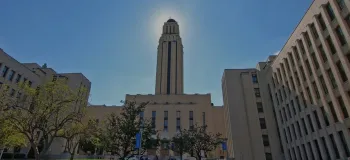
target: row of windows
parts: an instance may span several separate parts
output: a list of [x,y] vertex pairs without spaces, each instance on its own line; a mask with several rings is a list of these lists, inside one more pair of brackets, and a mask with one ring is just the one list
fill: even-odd
[[[1,69],[1,74],[0,76],[6,79],[11,82],[15,81],[15,83],[19,83],[21,81],[22,77],[23,77],[23,82],[26,83],[28,79],[22,76],[21,74],[17,73],[16,72],[16,71],[10,69],[8,66],[4,65],[2,71]],[[32,84],[32,82],[30,81],[28,81],[28,85],[31,86]],[[2,67],[2,63],[0,63],[0,70]],[[16,79],[15,77],[16,75]]]
[[[341,158],[339,150],[344,150],[345,154],[346,157],[350,157],[350,153],[348,145],[347,145],[343,131],[338,131],[337,134],[331,134],[327,136],[321,137],[319,138],[321,139],[315,139],[311,141],[305,143],[298,146],[292,147],[290,148],[288,153],[289,157],[294,157],[294,159],[308,159],[308,157],[311,157],[311,159],[315,159],[324,160],[322,159],[328,160],[334,158],[338,159]],[[337,146],[336,142],[336,138],[340,138],[339,139],[341,143],[340,146]],[[323,149],[324,153],[326,157],[322,157],[321,146]],[[333,151],[335,157],[331,157],[330,151],[331,152]],[[330,145],[326,145],[329,144],[330,142]]]
[[[176,111],[176,129],[178,132],[181,128],[181,113],[180,111]],[[164,131],[168,132],[168,111],[164,111],[164,123],[163,127]],[[191,130],[194,126],[194,124],[193,111],[189,111],[189,127]],[[152,128],[156,129],[156,116],[157,112],[156,111],[152,111],[152,118],[151,120]],[[205,126],[206,124],[206,116],[205,112],[202,112],[202,125]],[[144,112],[141,112],[140,115],[140,119],[143,120],[144,116]]]

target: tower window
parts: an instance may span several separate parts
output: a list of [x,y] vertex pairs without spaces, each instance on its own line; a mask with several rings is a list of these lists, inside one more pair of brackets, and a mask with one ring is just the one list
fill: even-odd
[[326,7],[327,12],[330,19],[332,22],[335,18],[335,15],[333,10],[329,2]]
[[258,79],[256,74],[252,74],[252,79],[253,83],[258,83]]

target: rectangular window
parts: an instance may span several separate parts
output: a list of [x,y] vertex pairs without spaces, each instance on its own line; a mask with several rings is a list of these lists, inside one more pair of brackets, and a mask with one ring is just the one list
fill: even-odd
[[206,121],[205,112],[202,112],[202,118],[203,126],[206,126]]
[[164,111],[164,131],[167,132],[168,130],[168,111]]
[[301,82],[300,84],[300,80],[296,71],[295,70],[294,74],[296,78],[297,82],[297,85],[300,86]]
[[325,122],[326,126],[329,126],[329,121],[327,115],[323,106],[319,108],[321,108],[322,115]]
[[323,31],[327,29],[326,25],[321,14],[320,13],[317,17],[318,23],[319,21],[320,26]]
[[342,111],[342,112],[344,118],[348,118],[349,116],[347,109],[343,100],[341,96],[340,96],[336,99],[338,99],[338,103]]
[[140,112],[140,121],[142,127],[144,123],[144,112]]
[[10,81],[12,81],[16,73],[14,70],[11,70],[9,74],[8,79]]
[[257,74],[252,74],[252,79],[253,83],[258,83],[258,81]]
[[287,109],[283,108],[285,120],[287,121],[287,115],[286,110]]
[[310,101],[311,104],[313,104],[313,99],[311,95],[311,91],[310,91],[309,87],[306,88],[308,96],[308,97]]
[[300,138],[301,136],[302,138],[300,123],[299,125],[299,121],[296,122],[297,126],[297,130]]
[[291,143],[292,141],[292,133],[289,126],[287,127],[288,131],[290,140]]
[[337,159],[341,158],[340,157],[339,151],[336,145],[336,143],[333,135],[331,134],[330,133],[329,137],[331,141],[333,149],[335,153]]
[[330,19],[332,22],[335,18],[335,15],[333,10],[329,2],[326,7],[327,12]]
[[311,31],[315,39],[318,39],[319,37],[319,36],[315,27],[314,23],[313,22],[310,26]]
[[262,135],[263,141],[264,146],[269,146],[269,140],[268,135]]
[[321,151],[319,146],[317,140],[312,141],[314,142],[314,144],[316,147],[317,152],[319,159],[322,159]]
[[[304,35],[307,43],[310,48],[312,45],[308,32],[305,32]],[[305,49],[303,52],[305,53]]]
[[346,6],[344,0],[336,0],[337,4],[338,5],[340,10],[344,10],[342,9],[346,8]]
[[297,137],[297,132],[296,134],[297,130],[296,132],[296,127],[293,123],[291,126],[291,127],[293,131],[294,138],[296,141]]
[[315,157],[313,152],[312,147],[310,142],[306,143],[308,144],[308,148],[311,154],[311,159],[314,160],[315,160]]
[[348,79],[345,72],[343,67],[340,61],[339,60],[336,64],[338,70],[343,81],[344,82],[346,82]]
[[181,115],[180,116],[181,112],[180,111],[176,111],[176,131],[180,131],[181,127],[181,123],[180,119]]
[[299,146],[297,146],[298,152],[298,159],[301,160],[302,159],[301,156],[302,158],[301,154],[301,150]]
[[292,118],[291,113],[290,109],[289,111],[289,106],[287,106],[285,107],[288,113],[289,118]]
[[334,121],[335,122],[339,122],[339,119],[338,118],[335,110],[332,102],[328,102],[329,107],[331,111]]
[[347,44],[346,39],[343,32],[340,27],[339,25],[335,30],[336,30],[336,34],[339,41],[342,46],[346,44],[346,42]]
[[290,79],[292,86],[293,90],[296,90],[294,81],[293,80],[292,76],[291,75]]
[[314,63],[316,70],[319,69],[319,64],[316,57],[315,53],[313,52],[311,55],[313,63]]
[[329,78],[331,82],[333,89],[337,88],[337,84],[332,71],[330,70],[332,69],[328,69],[327,72]]
[[312,122],[311,117],[310,115],[307,115],[307,118],[312,132],[316,131],[315,130]]
[[156,111],[152,111],[152,128],[155,129],[156,127]]
[[328,94],[328,90],[326,85],[325,82],[324,78],[322,75],[319,77],[321,85],[325,94],[327,95]]
[[296,102],[299,112],[301,112],[301,106],[299,101],[299,97],[297,95],[296,97]]
[[283,120],[284,116],[283,118],[282,113],[280,109],[279,111],[282,123],[284,123],[284,118]]
[[266,129],[266,123],[264,118],[259,118],[260,124],[261,129]]
[[260,97],[260,92],[259,88],[254,88],[255,95],[256,97]]
[[296,47],[294,46],[292,47],[298,61],[299,60],[300,60],[299,52],[298,51]]
[[4,66],[3,70],[2,71],[2,77],[6,77],[7,74],[9,69],[7,66]]
[[288,140],[287,134],[285,128],[284,131],[285,139],[286,143],[290,142]]
[[292,109],[293,111],[292,107],[289,106],[289,104],[286,104],[286,107],[289,111],[289,117],[292,118]]
[[305,97],[303,92],[300,92],[303,103],[305,108],[307,108],[307,105]]
[[295,63],[293,57],[292,58],[292,53],[290,52],[288,52],[288,56],[290,61],[291,61],[292,65],[295,66]]
[[313,114],[315,118],[317,125],[318,129],[322,129],[322,128],[318,115],[316,110],[312,112],[314,113]]
[[327,37],[329,38],[326,38],[326,41],[332,54],[334,55],[336,52],[335,46],[334,45],[331,39],[331,37]]
[[296,160],[296,153],[295,148],[292,148],[293,154]]
[[315,80],[312,84],[313,86],[314,91],[316,94],[316,98],[319,99],[320,99],[320,94],[317,87]]
[[296,110],[294,105],[294,101],[292,99],[290,103],[292,110],[293,108],[293,114],[296,115]]
[[19,83],[22,76],[21,74],[17,74],[16,81],[15,79],[16,83]]
[[307,160],[308,160],[307,156],[307,152],[306,149],[305,144],[302,144],[302,149],[305,154],[304,153],[304,158]]
[[261,102],[257,102],[256,105],[257,103],[257,108],[259,113],[263,113],[263,106]]
[[346,22],[349,28],[350,28],[350,15],[348,15],[345,19]]
[[[297,40],[297,44],[298,43],[302,54],[305,54],[306,50],[305,52],[305,48],[303,44],[302,40]],[[304,35],[305,35],[305,34],[304,33]]]
[[189,111],[189,123],[190,129],[193,129],[194,128],[193,119],[193,111]]
[[300,119],[302,120],[304,131],[306,135],[308,135],[308,131],[306,125],[304,118]]
[[299,68],[302,74],[303,81],[306,81],[306,76],[304,70],[302,66],[299,67]]
[[323,137],[321,138],[322,144],[326,152],[327,159],[330,160],[331,159],[329,151],[328,146],[326,143],[325,137]]
[[345,152],[346,156],[346,157],[350,157],[350,153],[346,140],[343,132],[341,131],[339,131],[338,134],[340,138],[342,145],[343,148]]
[[322,45],[321,45],[319,46],[318,47],[319,51],[321,55],[322,59],[324,63],[327,62],[328,59],[327,58],[326,54]]
[[309,74],[312,75],[313,73],[311,67],[311,66],[308,60],[305,61]]

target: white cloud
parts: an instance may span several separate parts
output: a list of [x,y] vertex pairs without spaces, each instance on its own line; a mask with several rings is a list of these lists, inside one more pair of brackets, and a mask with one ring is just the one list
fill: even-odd
[[273,53],[273,55],[277,55],[281,52],[279,51],[277,51]]

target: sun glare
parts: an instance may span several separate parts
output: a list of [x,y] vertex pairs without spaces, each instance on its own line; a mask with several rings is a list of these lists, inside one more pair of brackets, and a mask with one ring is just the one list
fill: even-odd
[[177,21],[180,26],[180,34],[185,36],[186,26],[185,20],[182,14],[176,10],[172,9],[157,8],[159,9],[155,10],[151,17],[150,23],[150,28],[152,29],[151,34],[152,32],[152,39],[156,39],[157,44],[162,32],[162,28],[165,22],[170,18],[171,18]]

